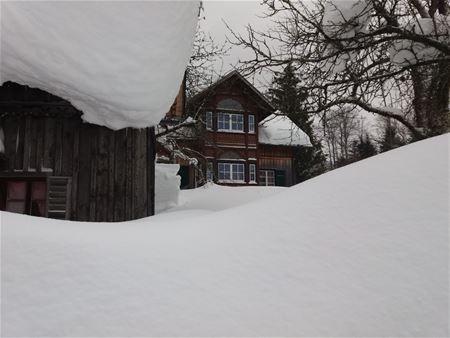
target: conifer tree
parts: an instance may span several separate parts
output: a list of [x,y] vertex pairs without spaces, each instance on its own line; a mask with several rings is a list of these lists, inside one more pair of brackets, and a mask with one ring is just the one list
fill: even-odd
[[377,154],[377,150],[375,146],[371,140],[370,136],[367,133],[363,136],[362,134],[359,138],[359,140],[354,142],[353,153],[353,155],[354,161],[358,161],[375,155]]
[[321,144],[316,140],[313,130],[313,118],[304,112],[303,105],[307,97],[305,92],[299,89],[300,80],[296,74],[294,68],[290,62],[282,72],[276,74],[273,82],[272,87],[269,91],[273,104],[280,113],[287,116],[301,129],[308,135],[311,141],[312,147],[301,147],[297,150],[295,158],[295,166],[298,181],[301,182],[323,173],[326,169],[326,160],[322,150]]

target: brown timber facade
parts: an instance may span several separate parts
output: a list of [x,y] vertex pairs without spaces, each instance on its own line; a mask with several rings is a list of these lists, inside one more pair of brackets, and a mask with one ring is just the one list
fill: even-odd
[[[291,146],[264,144],[259,141],[259,123],[274,112],[274,108],[266,98],[238,72],[234,71],[225,76],[208,88],[190,99],[184,116],[188,115],[203,122],[197,129],[200,134],[195,145],[191,139],[189,146],[194,147],[197,152],[204,156],[197,161],[202,164],[203,172],[202,178],[224,185],[267,185],[290,186],[296,183],[296,177],[294,167],[294,160],[297,147]],[[191,188],[203,183],[198,180],[192,165],[182,160],[177,160],[181,166],[182,188]],[[183,114],[169,114],[169,118],[179,117]]]
[[154,214],[154,178],[155,136],[153,128],[137,129],[130,128],[114,131],[107,128],[83,122],[81,118],[81,113],[66,101],[38,89],[34,89],[12,83],[5,83],[0,89],[0,123],[4,136],[4,153],[0,154],[0,210],[9,211],[40,216],[81,221],[124,221],[145,217]]

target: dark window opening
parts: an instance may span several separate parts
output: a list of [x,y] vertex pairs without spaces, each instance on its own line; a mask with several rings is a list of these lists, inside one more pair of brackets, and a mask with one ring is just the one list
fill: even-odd
[[47,186],[45,180],[32,180],[10,179],[8,180],[4,180],[0,182],[0,210],[9,212],[45,217],[46,215],[47,197]]

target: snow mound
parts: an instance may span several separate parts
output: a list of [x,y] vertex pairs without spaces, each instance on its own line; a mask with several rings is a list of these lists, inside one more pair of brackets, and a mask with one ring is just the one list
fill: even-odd
[[155,163],[155,212],[159,213],[170,208],[177,206],[178,204],[180,189],[181,177],[177,175],[180,168],[180,164],[169,164]]
[[264,144],[298,146],[311,146],[309,136],[292,122],[287,116],[272,114],[259,123],[258,137],[259,142]]
[[195,216],[186,212],[165,214],[134,222],[110,224],[65,222],[1,213],[2,301],[1,334],[5,336],[320,336],[375,336],[416,337],[449,336],[449,134],[394,150],[334,171],[285,190],[273,196],[227,210]]
[[285,190],[285,187],[271,186],[241,186],[233,187],[217,185],[210,182],[203,186],[195,189],[181,190],[180,193],[180,200],[177,206],[166,211],[170,213],[188,210],[215,211],[219,211],[246,204],[281,192]]
[[192,48],[192,42],[196,26],[199,2],[195,1],[122,1],[1,1],[0,44],[0,84],[10,81],[39,88],[68,100],[84,113],[83,118],[88,122],[116,129],[127,127],[145,127],[157,124],[168,110],[177,94]]

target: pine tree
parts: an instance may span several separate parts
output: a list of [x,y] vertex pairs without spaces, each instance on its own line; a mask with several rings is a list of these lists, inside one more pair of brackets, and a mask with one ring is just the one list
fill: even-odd
[[371,140],[369,135],[366,132],[365,136],[361,135],[357,141],[355,140],[353,144],[352,158],[353,162],[357,161],[373,156],[377,154],[377,150],[375,146]]
[[307,97],[307,93],[298,88],[300,81],[296,74],[292,64],[288,64],[283,71],[275,76],[272,87],[269,91],[273,104],[277,110],[288,117],[301,129],[309,136],[312,147],[301,147],[297,150],[294,164],[296,169],[298,182],[301,182],[321,174],[326,171],[326,159],[323,153],[321,144],[316,140],[313,130],[313,118],[304,112],[303,104]]

